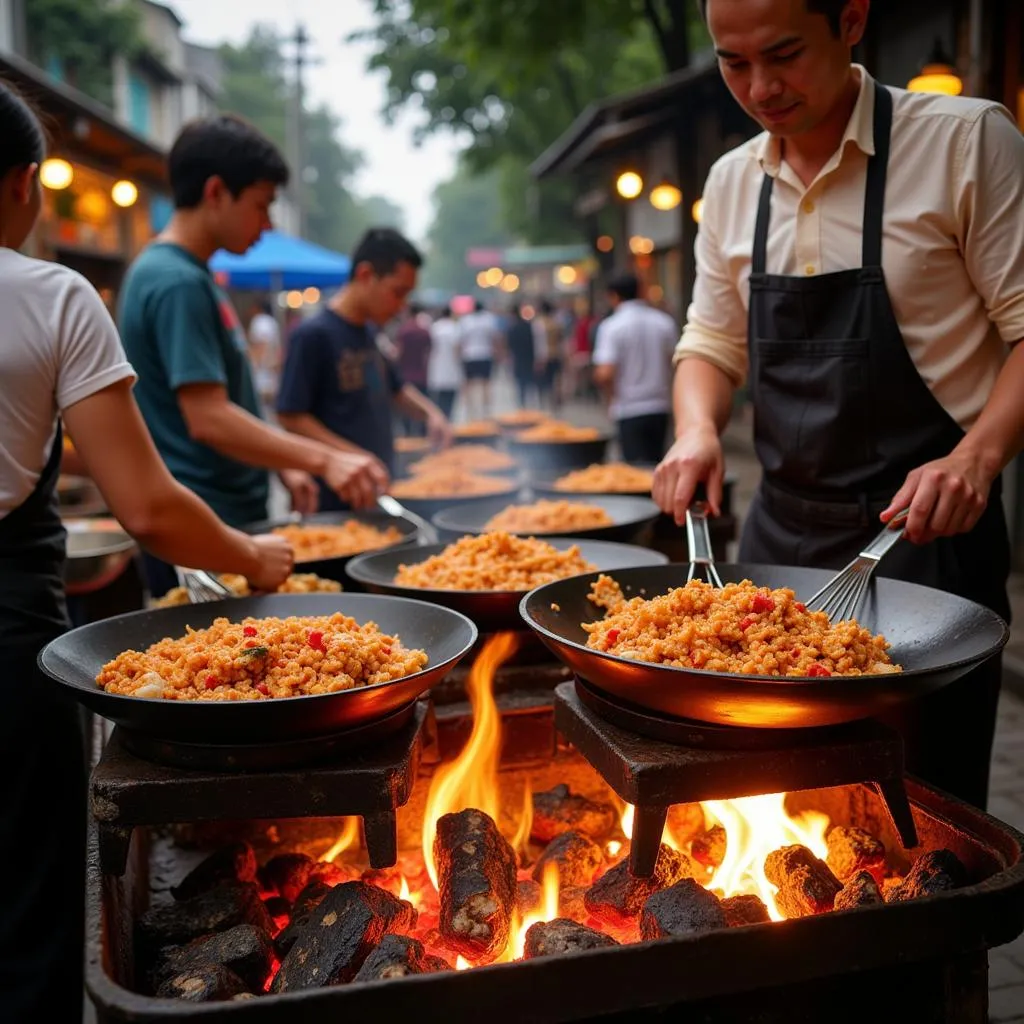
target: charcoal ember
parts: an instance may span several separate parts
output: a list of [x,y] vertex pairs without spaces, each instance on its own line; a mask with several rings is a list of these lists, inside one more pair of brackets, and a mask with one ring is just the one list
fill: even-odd
[[596,917],[614,924],[627,924],[638,915],[647,899],[654,893],[675,884],[685,878],[692,878],[695,873],[694,865],[686,855],[662,844],[656,862],[654,874],[648,878],[636,878],[630,873],[628,860],[622,861],[599,878],[584,896],[584,904],[587,911]]
[[837,911],[845,910],[860,906],[879,904],[884,902],[881,892],[875,879],[870,871],[865,870],[858,873],[846,881],[840,893],[836,896],[833,909]]
[[385,890],[396,896],[400,894],[402,879],[402,873],[397,865],[378,869],[367,869],[360,875],[360,879],[368,884],[376,886]]
[[183,1000],[196,1003],[219,1002],[233,1000],[240,996],[249,994],[243,981],[228,968],[218,965],[206,965],[166,980],[155,992],[156,997]]
[[644,902],[640,917],[640,931],[643,939],[648,940],[698,934],[728,927],[726,915],[718,898],[692,878],[685,878],[669,887],[654,893]]
[[257,878],[257,861],[253,847],[247,842],[242,841],[221,846],[190,871],[177,886],[171,889],[172,896],[177,900],[188,900],[225,882],[254,882]]
[[557,918],[551,921],[535,923],[526,931],[524,951],[524,959],[532,959],[547,956],[569,954],[592,949],[612,947],[619,944],[615,939],[601,932],[569,919]]
[[667,827],[679,846],[691,841],[706,830],[706,822],[703,808],[700,803],[673,804],[669,809],[666,821]]
[[274,993],[324,987],[351,981],[373,949],[387,933],[410,930],[416,922],[416,912],[410,903],[400,900],[383,890],[360,882],[347,882],[330,889],[320,902],[283,960],[271,987]]
[[318,861],[310,875],[309,882],[318,881],[329,887],[348,881],[358,880],[358,873],[344,866],[325,861]]
[[568,786],[563,784],[546,791],[532,794],[533,818],[530,836],[539,843],[548,843],[558,835],[570,831],[579,832],[597,841],[601,841],[614,831],[618,823],[618,814],[611,804],[594,802],[583,796],[572,794]]
[[585,897],[587,890],[583,887],[572,886],[559,890],[559,913],[560,917],[584,923],[590,916],[585,904]]
[[723,862],[725,858],[727,838],[725,829],[720,825],[716,824],[710,829],[692,839],[690,855],[691,859],[709,869],[718,868]]
[[259,887],[254,883],[227,882],[189,899],[174,903],[152,907],[141,915],[137,924],[137,937],[141,948],[155,951],[166,946],[183,945],[212,933],[222,932],[241,924],[248,924],[268,934],[274,934],[275,926],[260,896]]
[[276,895],[265,898],[263,901],[271,918],[277,921],[290,918],[292,911],[292,904],[282,896]]
[[884,845],[870,833],[860,828],[838,826],[830,830],[826,838],[827,850],[826,862],[837,879],[844,882],[863,871],[869,871],[878,883],[884,878],[886,867],[886,853]]
[[894,875],[884,878],[879,888],[885,902],[892,902],[892,893],[896,890],[903,884],[904,877],[899,875]]
[[771,920],[769,912],[763,901],[758,896],[751,894],[743,894],[722,899],[721,906],[725,914],[727,923],[731,927],[735,927],[753,924],[765,923]]
[[818,858],[807,848],[801,845],[792,845],[770,852],[765,860],[764,869],[767,879],[778,888],[775,904],[786,919],[815,915],[832,910],[835,898],[842,886],[825,863]]
[[288,852],[276,856],[267,861],[259,870],[259,879],[265,890],[279,893],[284,898],[290,902],[294,902],[298,895],[310,880],[317,863],[312,857],[300,852]]
[[422,943],[416,939],[403,935],[390,934],[384,937],[381,941],[370,953],[354,977],[353,982],[375,981],[428,973],[435,973],[439,970],[452,970],[451,966],[440,957],[428,955]]
[[308,923],[314,911],[331,887],[314,878],[299,894],[292,907],[288,923],[274,939],[276,951],[282,960],[288,953],[298,936]]
[[517,900],[517,861],[515,853],[492,819],[480,810],[470,809],[444,815],[437,820],[433,851],[438,870],[438,886],[440,907],[439,928],[448,946],[475,964],[492,962],[506,947]]
[[539,908],[543,897],[542,887],[539,883],[531,879],[525,879],[517,882],[517,907],[522,918]]
[[966,868],[953,852],[946,849],[941,849],[928,852],[918,857],[900,885],[894,888],[886,894],[886,902],[899,902],[936,894],[958,888],[967,884],[968,876]]
[[569,831],[555,837],[547,846],[535,864],[532,875],[535,881],[542,882],[545,869],[549,863],[557,866],[559,887],[572,886],[589,886],[604,864],[604,854],[602,848],[587,836],[577,831]]
[[268,934],[250,925],[239,925],[233,928],[173,949],[163,954],[154,969],[152,977],[152,988],[157,989],[164,983],[174,978],[184,976],[206,967],[217,966],[225,967],[240,978],[248,991],[261,991],[270,974],[274,958],[274,949]]

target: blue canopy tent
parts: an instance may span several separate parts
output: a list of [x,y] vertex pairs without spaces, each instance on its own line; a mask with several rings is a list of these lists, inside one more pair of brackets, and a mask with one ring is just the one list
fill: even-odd
[[275,291],[309,288],[330,288],[340,286],[348,280],[352,264],[348,257],[307,241],[274,231],[266,231],[256,245],[243,255],[235,255],[222,250],[215,254],[209,264],[219,283],[234,290]]

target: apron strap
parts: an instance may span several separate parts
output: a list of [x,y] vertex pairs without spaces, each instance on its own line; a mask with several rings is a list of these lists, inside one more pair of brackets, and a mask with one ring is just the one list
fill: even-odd
[[774,181],[774,176],[765,173],[763,179],[759,200],[753,244],[751,274],[763,274],[766,270],[766,260],[767,242],[771,200]]
[[862,234],[862,266],[867,267],[881,267],[884,202],[889,155],[893,107],[892,96],[888,89],[876,82],[873,117],[873,130],[875,153],[868,161]]

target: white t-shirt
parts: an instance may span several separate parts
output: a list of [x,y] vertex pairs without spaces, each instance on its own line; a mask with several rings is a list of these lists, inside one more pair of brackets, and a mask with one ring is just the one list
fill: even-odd
[[431,347],[428,361],[427,380],[428,388],[432,390],[458,390],[462,384],[461,331],[458,323],[447,317],[442,317],[430,325]]
[[280,329],[274,317],[264,312],[258,312],[252,318],[249,325],[248,333],[250,344],[262,346],[257,358],[254,352],[252,360],[254,375],[257,387],[261,394],[267,394],[276,389],[280,356]]
[[81,275],[59,264],[29,258],[13,250],[0,248],[0,400],[0,518],[19,506],[31,495],[47,462],[55,438],[58,414],[80,401],[124,378],[135,378],[110,315],[96,291]]
[[614,393],[609,412],[614,420],[670,411],[672,384],[672,357],[680,332],[671,316],[639,300],[622,301],[613,314],[598,326],[593,357],[593,366],[610,365],[615,367]]
[[462,358],[467,361],[489,360],[494,358],[496,338],[499,330],[497,321],[493,314],[485,310],[481,310],[465,314],[458,322],[462,338]]

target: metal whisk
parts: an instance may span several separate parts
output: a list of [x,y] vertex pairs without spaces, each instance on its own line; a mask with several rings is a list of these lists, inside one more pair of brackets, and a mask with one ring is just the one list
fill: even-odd
[[689,563],[687,581],[693,580],[698,566],[704,566],[707,576],[707,582],[720,589],[723,585],[714,563],[714,557],[708,525],[707,506],[704,502],[695,502],[686,511],[686,523]]
[[834,623],[854,618],[868,588],[869,583],[880,560],[903,536],[908,510],[903,510],[895,516],[867,546],[823,587],[805,602],[807,607],[826,612]]

